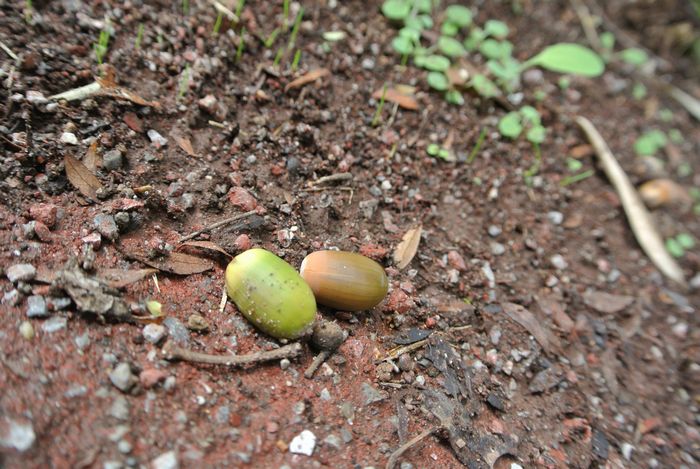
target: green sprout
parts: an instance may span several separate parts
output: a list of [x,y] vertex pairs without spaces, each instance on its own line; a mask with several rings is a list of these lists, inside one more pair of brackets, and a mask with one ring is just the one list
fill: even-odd
[[668,139],[665,133],[660,130],[656,129],[645,133],[636,140],[634,144],[634,149],[638,156],[654,156],[658,151],[666,146],[668,142]]
[[666,240],[666,248],[669,253],[674,257],[678,258],[683,257],[686,251],[692,249],[695,245],[695,240],[690,234],[686,233],[680,233],[674,238],[670,238]]
[[285,30],[288,19],[289,13],[289,0],[283,0],[283,22],[285,25]]
[[245,44],[244,35],[245,37],[246,30],[244,26],[241,31],[239,35],[239,42],[236,51],[235,59],[235,63],[238,63],[241,59]]
[[223,18],[223,13],[219,13],[214,24],[212,32],[212,36],[218,35],[222,24]]
[[284,54],[284,49],[281,47],[278,49],[273,61],[273,67],[278,67]]
[[245,0],[238,0],[238,1],[235,12],[235,16],[238,18],[240,18],[243,8],[245,4]]
[[137,30],[137,34],[136,39],[134,45],[135,50],[139,50],[143,39],[144,31],[144,24],[140,23]]
[[373,118],[371,122],[371,127],[376,127],[380,123],[382,111],[385,103],[385,99],[388,87],[387,88],[387,84],[384,84],[382,94]]
[[483,143],[487,135],[487,129],[483,127],[477,139],[476,143],[474,147],[470,153],[467,159],[467,163],[470,164],[472,163],[478,154]]
[[93,48],[96,58],[98,65],[102,65],[103,61],[108,49],[108,45],[110,37],[109,29],[110,27],[110,23],[108,18],[105,18],[104,26],[99,35],[97,43],[93,44]]
[[187,16],[188,16],[190,11],[190,7],[189,0],[182,0],[182,10],[184,15]]
[[304,14],[304,7],[300,8],[294,23],[292,29],[287,47],[287,50],[291,51],[295,46],[300,26],[300,24]]
[[645,64],[649,59],[648,54],[644,50],[637,48],[630,48],[622,51],[619,54],[620,59],[624,62],[634,66],[639,67]]
[[271,48],[280,32],[280,28],[275,28],[268,36],[263,42],[265,48]]
[[447,161],[451,160],[449,150],[446,149],[435,143],[430,143],[426,149],[426,153],[431,156],[442,159]]
[[187,64],[182,74],[179,82],[177,100],[180,101],[185,95],[189,86],[190,78],[190,68],[189,64]]
[[300,61],[301,55],[301,50],[297,49],[294,55],[293,60],[291,66],[291,71],[294,72],[297,70]]
[[560,185],[561,187],[565,187],[584,180],[594,175],[594,171],[589,169],[581,173],[565,177],[561,180]]

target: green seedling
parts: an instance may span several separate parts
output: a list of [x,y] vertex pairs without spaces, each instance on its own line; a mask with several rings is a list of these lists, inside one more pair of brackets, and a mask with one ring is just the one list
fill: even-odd
[[332,42],[338,42],[344,40],[347,36],[347,34],[343,31],[327,31],[322,34],[322,36],[325,41]]
[[460,106],[465,103],[464,97],[463,97],[461,92],[455,89],[451,89],[446,91],[445,95],[445,99],[448,103]]
[[558,85],[561,90],[566,90],[570,87],[571,83],[571,79],[570,78],[566,76],[561,76],[558,81]]
[[242,11],[245,4],[245,0],[238,0],[235,12],[235,16],[240,19]]
[[466,51],[462,44],[454,38],[447,36],[442,36],[438,39],[437,46],[442,53],[451,58],[455,58],[460,57],[466,55]]
[[679,258],[684,256],[686,251],[692,249],[695,245],[695,240],[690,234],[686,233],[680,233],[674,238],[670,238],[666,240],[666,248],[669,253],[674,257]]
[[464,28],[470,26],[472,23],[473,17],[472,13],[468,8],[461,5],[451,5],[446,8],[445,13],[447,20],[460,28]]
[[644,50],[637,48],[631,48],[623,50],[619,54],[619,58],[624,62],[634,66],[639,67],[643,65],[648,62],[649,58],[647,54]]
[[566,161],[567,168],[570,172],[574,173],[579,171],[583,168],[583,163],[580,161],[576,159],[569,157]]
[[185,95],[189,87],[190,79],[190,68],[189,64],[187,64],[180,78],[178,89],[177,101],[180,101]]
[[603,59],[606,63],[612,59],[615,45],[616,39],[613,33],[605,31],[599,37],[601,49],[601,55]]
[[284,54],[284,50],[281,46],[277,51],[273,61],[273,67],[277,68],[279,65]]
[[212,34],[213,36],[218,35],[222,24],[223,18],[223,13],[219,13],[216,19],[213,27]]
[[594,175],[594,170],[587,170],[583,172],[575,175],[568,176],[562,179],[560,183],[560,187],[565,187],[584,180]]
[[285,28],[286,30],[286,25],[288,21],[289,13],[289,0],[283,0],[283,24],[285,24]]
[[442,159],[446,161],[450,161],[450,155],[449,150],[446,149],[437,144],[433,143],[428,145],[426,149],[427,154],[433,157]]
[[387,84],[384,84],[382,94],[373,118],[371,124],[372,127],[376,127],[381,121],[381,116],[385,102],[385,99],[388,87]]
[[108,47],[110,36],[109,30],[110,26],[109,18],[105,18],[104,27],[100,34],[98,38],[98,42],[93,45],[93,49],[95,54],[98,65],[101,65],[106,54],[108,50]]
[[435,71],[428,72],[427,79],[428,85],[432,88],[439,91],[444,91],[448,89],[449,85],[449,81],[444,73]]
[[271,48],[274,43],[276,40],[280,32],[280,28],[276,28],[264,39],[263,44],[265,48]]
[[145,305],[148,311],[151,315],[151,317],[155,317],[154,318],[163,316],[162,309],[162,305],[160,302],[153,300],[149,300],[147,301],[146,301]]
[[668,142],[668,139],[665,133],[660,130],[656,129],[645,133],[636,140],[634,144],[634,149],[638,156],[654,156],[658,151],[666,146]]
[[144,24],[140,23],[138,27],[136,39],[134,45],[135,50],[139,50],[143,39],[144,31]]
[[575,43],[562,43],[546,47],[545,49],[521,65],[521,71],[534,66],[538,66],[547,70],[565,74],[579,75],[586,77],[595,77],[599,76],[604,72],[605,66],[601,57],[590,49]]
[[640,100],[644,99],[647,95],[647,89],[644,85],[640,83],[636,83],[633,88],[632,91],[632,95],[634,99],[639,101]]
[[538,173],[541,166],[542,157],[540,147],[538,143],[533,143],[533,147],[535,155],[535,160],[532,165],[529,169],[525,171],[523,175],[528,186],[532,184],[532,178]]
[[476,143],[474,147],[470,153],[467,159],[467,163],[470,164],[474,161],[480,150],[487,135],[487,129],[483,127],[477,139]]
[[673,111],[667,108],[662,108],[664,109],[659,110],[658,118],[663,122],[668,123],[672,122],[674,118],[674,114]]
[[189,15],[190,9],[190,5],[189,0],[182,0],[182,10],[184,15]]
[[390,20],[395,21],[399,21],[403,20],[408,17],[411,12],[411,4],[409,1],[397,0],[386,0],[382,5],[381,10],[384,16]]
[[501,93],[497,85],[487,77],[481,74],[476,74],[470,82],[470,86],[481,96],[485,98],[490,98],[495,97],[500,95]]
[[246,29],[244,28],[243,27],[239,35],[239,42],[236,51],[235,59],[235,63],[239,63],[240,60],[245,46],[245,42],[244,37],[246,33]]
[[301,7],[295,19],[287,46],[287,50],[290,51],[295,47],[298,34],[300,26],[304,13],[304,9],[305,8]]
[[506,114],[499,122],[498,128],[501,135],[511,139],[517,139],[526,129],[526,139],[532,143],[538,145],[543,142],[546,136],[546,132],[544,128],[541,124],[541,119],[537,110],[530,106],[524,106],[518,111],[513,111]]
[[497,20],[488,20],[484,25],[484,31],[487,35],[495,38],[500,40],[504,39],[508,36],[509,32],[508,26],[504,22]]
[[668,137],[671,142],[675,144],[680,144],[684,142],[685,140],[680,130],[675,128],[668,130]]
[[297,49],[294,55],[293,60],[291,66],[291,71],[294,72],[298,69],[299,61],[300,63],[301,54],[301,50]]

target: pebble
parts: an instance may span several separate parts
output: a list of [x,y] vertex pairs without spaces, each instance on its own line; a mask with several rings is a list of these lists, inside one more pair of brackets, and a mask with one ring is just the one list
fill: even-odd
[[11,306],[15,306],[19,303],[20,299],[20,295],[18,290],[16,289],[3,293],[2,304],[7,304]]
[[152,469],[179,469],[179,464],[176,452],[174,451],[169,451],[162,454],[152,461]]
[[495,326],[490,329],[490,330],[489,334],[491,342],[494,345],[498,345],[500,341],[502,334],[502,332],[499,326]]
[[109,415],[119,420],[125,421],[129,419],[129,403],[126,397],[120,395],[116,397],[111,406],[109,410]]
[[173,389],[174,388],[176,384],[176,380],[175,376],[168,376],[165,380],[163,387],[164,390],[169,391]]
[[294,437],[290,443],[289,448],[289,452],[296,454],[303,454],[308,456],[312,456],[316,443],[316,438],[315,434],[308,430],[303,430],[300,434]]
[[67,398],[72,398],[84,396],[88,392],[88,388],[86,386],[82,385],[78,385],[70,388],[63,394]]
[[174,342],[178,344],[188,344],[189,342],[190,334],[188,330],[179,319],[169,316],[162,322],[168,330],[169,335]]
[[491,242],[490,245],[490,249],[492,254],[496,256],[499,256],[505,253],[505,247],[503,244],[496,242]]
[[331,399],[331,395],[327,388],[325,388],[321,390],[320,395],[320,399],[324,401],[330,401]]
[[35,442],[36,436],[31,423],[22,423],[6,417],[2,419],[2,424],[0,427],[3,431],[0,435],[0,447],[8,448],[12,448],[20,452],[24,452],[30,449]]
[[341,439],[337,436],[332,434],[330,434],[322,441],[326,444],[336,449],[341,449],[342,445],[343,444]]
[[143,329],[142,333],[145,340],[153,344],[158,344],[165,336],[168,330],[163,325],[157,324],[147,324]]
[[130,222],[130,217],[128,213],[126,212],[119,212],[114,215],[114,219],[117,226],[120,231],[126,231]]
[[419,386],[424,386],[426,381],[424,376],[422,375],[417,375],[415,379],[415,383]]
[[540,69],[536,68],[531,68],[523,73],[523,80],[526,84],[531,85],[537,85],[542,83],[544,79],[544,74]]
[[491,237],[495,237],[499,236],[502,232],[501,228],[495,225],[490,225],[488,228],[488,233]]
[[99,214],[93,218],[93,225],[102,236],[112,241],[118,240],[119,235],[119,230],[115,220],[112,215],[103,214]]
[[132,445],[126,440],[120,440],[117,446],[119,452],[123,454],[127,454],[131,452],[132,448]]
[[75,134],[70,132],[63,132],[60,138],[60,142],[63,143],[71,145],[76,145],[78,144],[78,140]]
[[700,273],[699,273],[694,276],[691,279],[689,283],[691,288],[696,289],[700,289]]
[[58,212],[58,207],[53,204],[38,203],[32,205],[29,210],[30,216],[35,220],[41,222],[49,228],[53,228],[56,224]]
[[23,321],[20,325],[19,327],[19,331],[23,338],[27,340],[31,340],[35,335],[34,327],[33,326],[31,322],[27,321]]
[[552,224],[557,225],[561,225],[564,219],[564,215],[561,212],[557,211],[551,211],[547,213],[547,217]]
[[48,316],[48,310],[46,302],[44,297],[39,295],[33,295],[28,297],[27,302],[27,309],[26,313],[28,318],[43,318]]
[[149,368],[142,371],[139,376],[139,380],[141,384],[145,389],[149,389],[155,386],[160,382],[164,381],[168,376],[165,371],[154,368]]
[[286,358],[285,358],[280,361],[280,367],[283,371],[284,370],[288,369],[291,364],[290,360]]
[[160,148],[167,145],[168,141],[160,133],[153,129],[148,129],[147,134],[151,142],[156,148]]
[[40,91],[31,90],[26,91],[26,101],[31,104],[43,104],[49,101],[47,99]]
[[76,346],[80,351],[84,350],[88,347],[90,343],[90,339],[89,334],[90,333],[86,332],[81,335],[75,337],[74,341],[76,345]]
[[242,187],[234,187],[230,189],[228,194],[228,198],[231,204],[245,211],[249,211],[254,210],[257,206],[257,201],[247,190]]
[[550,258],[550,263],[551,261],[552,266],[559,270],[564,270],[568,267],[568,263],[561,254],[556,254]]
[[16,264],[9,267],[6,271],[6,275],[8,279],[11,283],[16,283],[20,281],[29,281],[33,279],[36,275],[36,269],[33,265],[29,264]]
[[67,318],[60,316],[54,316],[42,324],[42,330],[47,333],[53,333],[66,328],[67,326]]
[[672,330],[675,335],[680,338],[683,339],[687,336],[688,330],[688,324],[684,322],[679,322],[672,327]]
[[103,157],[103,167],[107,170],[111,171],[116,170],[122,167],[123,161],[122,152],[117,149],[113,149],[105,153]]
[[361,389],[365,406],[382,400],[386,397],[375,388],[368,383],[362,383]]
[[110,380],[115,387],[124,392],[128,392],[136,383],[136,377],[132,374],[130,364],[123,362],[116,365],[109,375]]
[[628,443],[623,443],[621,446],[621,452],[624,458],[629,461],[631,458],[632,451],[634,450],[634,446]]
[[118,461],[114,461],[110,460],[111,461],[105,461],[102,466],[102,469],[122,469],[123,467],[122,463]]

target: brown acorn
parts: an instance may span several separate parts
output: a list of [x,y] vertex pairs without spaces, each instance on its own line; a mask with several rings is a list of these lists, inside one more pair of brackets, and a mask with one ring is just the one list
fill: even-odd
[[388,292],[388,279],[382,266],[376,262],[366,257],[356,253],[337,251],[318,251],[310,254],[305,258],[301,265],[300,274],[311,288],[318,303],[342,311],[358,311],[372,308],[382,301]]

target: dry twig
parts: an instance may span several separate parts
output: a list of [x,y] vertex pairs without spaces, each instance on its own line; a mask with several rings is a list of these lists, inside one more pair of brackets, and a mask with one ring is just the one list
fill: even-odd
[[588,138],[595,150],[606,174],[619,196],[631,228],[639,244],[659,270],[670,279],[683,286],[687,285],[683,273],[680,267],[667,251],[660,235],[656,228],[651,216],[645,207],[641,199],[624,171],[619,164],[601,135],[588,119],[578,116],[576,121]]
[[253,210],[240,214],[221,220],[206,227],[196,231],[188,235],[181,238],[180,242],[188,241],[204,233],[226,225],[234,222],[240,220],[244,219],[256,214],[256,210]]
[[399,457],[406,451],[439,429],[441,427],[433,427],[421,433],[404,444],[392,453],[387,462],[386,469],[393,469],[397,462]]
[[301,343],[297,342],[273,350],[257,352],[243,355],[215,355],[197,352],[176,346],[171,342],[167,342],[163,347],[162,351],[163,357],[167,360],[180,360],[195,363],[211,364],[233,366],[240,366],[250,364],[296,357],[300,355],[302,351],[302,347]]

